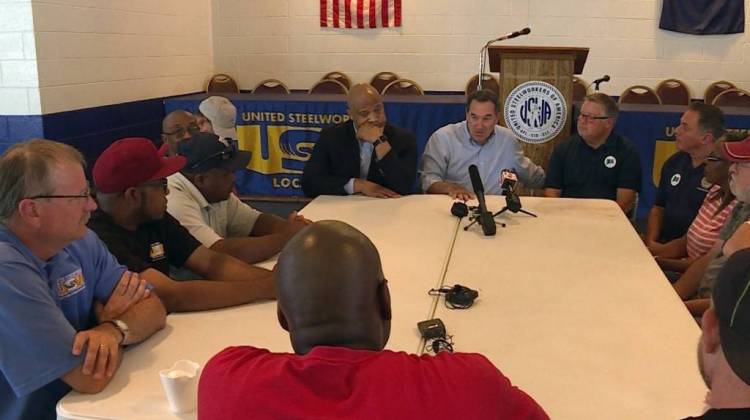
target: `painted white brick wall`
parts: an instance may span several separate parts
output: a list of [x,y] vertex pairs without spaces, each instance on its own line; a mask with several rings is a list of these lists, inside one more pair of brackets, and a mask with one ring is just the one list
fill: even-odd
[[211,6],[208,0],[32,0],[41,108],[44,114],[201,91],[212,71],[211,22]]
[[35,50],[31,0],[0,0],[0,115],[37,115],[41,113]]
[[591,48],[583,78],[589,82],[606,73],[612,77],[612,82],[602,85],[602,91],[618,96],[627,86],[642,84],[654,87],[662,79],[675,77],[688,83],[695,98],[701,98],[706,86],[713,81],[724,79],[733,81],[743,88],[750,88],[750,5],[745,34],[714,36],[694,36],[658,30],[662,0],[468,0],[462,3],[451,0],[403,0],[403,27],[398,29],[351,31],[319,28],[318,0],[212,0],[215,72],[227,72],[236,77],[243,89],[251,89],[260,80],[271,77],[280,78],[292,89],[307,89],[326,72],[336,70],[344,71],[356,81],[367,81],[378,71],[389,70],[417,81],[427,90],[461,91],[469,77],[476,72],[478,50],[485,41],[498,35],[527,26],[532,29],[532,35],[507,42],[513,45],[581,46]]

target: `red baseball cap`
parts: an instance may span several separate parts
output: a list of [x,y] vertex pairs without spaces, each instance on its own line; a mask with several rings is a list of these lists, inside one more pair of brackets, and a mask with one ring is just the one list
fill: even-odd
[[726,159],[732,162],[750,162],[750,136],[741,141],[727,142],[723,142],[723,149],[724,155]]
[[104,193],[115,193],[122,192],[129,188],[138,186],[146,182],[161,179],[178,172],[186,164],[186,159],[182,156],[163,157],[157,150],[152,141],[146,138],[124,138],[114,142],[102,153],[96,161],[92,170],[94,183],[98,191]]

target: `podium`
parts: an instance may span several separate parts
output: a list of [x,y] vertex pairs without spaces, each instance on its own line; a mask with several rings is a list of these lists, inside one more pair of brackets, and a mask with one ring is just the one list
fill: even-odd
[[[589,52],[589,48],[565,47],[502,46],[490,46],[488,51],[490,71],[500,73],[500,102],[504,106],[507,97],[515,87],[525,82],[532,81],[541,81],[546,82],[556,87],[564,97],[567,108],[567,120],[562,130],[558,135],[546,142],[539,144],[533,144],[521,142],[525,155],[537,164],[546,169],[550,156],[555,145],[570,136],[571,131],[572,113],[573,75],[582,73]],[[502,111],[500,117],[500,124],[507,127]]]

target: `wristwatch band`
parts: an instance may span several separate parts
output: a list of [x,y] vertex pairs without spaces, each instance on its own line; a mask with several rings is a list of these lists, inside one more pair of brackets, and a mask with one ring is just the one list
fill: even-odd
[[128,337],[129,333],[129,328],[124,321],[117,319],[112,320],[107,320],[100,322],[103,324],[108,323],[114,326],[121,334],[122,338],[118,344],[122,345]]

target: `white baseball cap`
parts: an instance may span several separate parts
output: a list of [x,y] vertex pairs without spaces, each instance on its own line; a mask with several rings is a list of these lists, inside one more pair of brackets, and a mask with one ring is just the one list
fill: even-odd
[[211,96],[202,101],[199,106],[200,111],[211,123],[213,128],[214,134],[222,138],[226,138],[237,139],[236,123],[237,109],[228,99],[220,96]]

